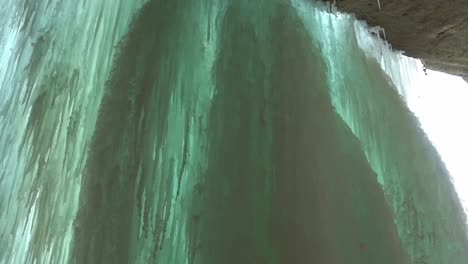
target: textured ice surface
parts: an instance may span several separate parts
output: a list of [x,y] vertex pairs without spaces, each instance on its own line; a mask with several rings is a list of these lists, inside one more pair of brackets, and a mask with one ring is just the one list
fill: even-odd
[[357,140],[343,121],[333,110],[328,92],[326,69],[318,48],[309,36],[292,6],[281,1],[238,1],[216,6],[214,1],[197,1],[189,4],[185,1],[152,1],[141,10],[124,42],[107,86],[91,147],[81,197],[81,204],[76,221],[80,226],[75,232],[73,260],[78,263],[98,262],[125,263],[304,263],[312,262],[333,263],[409,263],[395,228],[391,211]]
[[156,0],[144,1],[1,1],[0,49],[0,106],[0,263],[9,263],[338,263],[463,263],[467,246],[463,214],[440,159],[398,94],[411,79],[396,65],[405,59],[388,52],[378,58],[366,31],[349,16],[332,14],[301,1]]
[[1,154],[0,169],[0,263],[63,263],[67,260],[73,232],[73,222],[77,208],[82,172],[85,165],[90,139],[93,132],[105,82],[109,73],[115,45],[125,32],[132,16],[142,1],[48,1],[22,0],[15,1],[1,0],[0,5],[0,113],[0,150]]
[[[390,52],[389,48],[373,37],[367,35],[362,25],[350,16],[341,14],[335,15],[318,12],[310,12],[311,8],[304,5],[297,5],[310,31],[322,45],[329,70],[329,81],[333,104],[336,110],[359,139],[371,166],[376,173],[395,214],[395,220],[400,236],[414,263],[463,263],[467,258],[467,243],[464,211],[450,181],[449,175],[438,154],[420,127],[419,123],[403,102],[406,90],[411,87],[411,77],[406,75],[418,63],[399,54]],[[388,74],[384,74],[380,69],[379,63]],[[324,31],[318,30],[325,27],[330,30]],[[406,72],[405,67],[411,68]]]

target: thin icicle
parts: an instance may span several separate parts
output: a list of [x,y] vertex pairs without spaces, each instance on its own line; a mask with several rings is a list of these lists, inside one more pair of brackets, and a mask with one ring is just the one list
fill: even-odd
[[381,7],[380,0],[377,0],[379,11],[381,11]]

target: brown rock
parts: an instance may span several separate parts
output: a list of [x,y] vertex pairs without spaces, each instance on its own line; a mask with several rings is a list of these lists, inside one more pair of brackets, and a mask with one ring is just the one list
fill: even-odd
[[404,51],[407,56],[421,59],[428,68],[466,77],[468,77],[468,0],[380,0],[381,9],[379,11],[378,0],[337,0],[336,4],[339,10],[349,13],[354,13],[358,19],[365,20],[371,26],[379,25],[385,29],[386,36],[393,48]]

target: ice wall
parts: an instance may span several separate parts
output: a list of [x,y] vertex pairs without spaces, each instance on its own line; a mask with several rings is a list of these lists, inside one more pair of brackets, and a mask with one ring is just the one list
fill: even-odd
[[[395,220],[401,237],[414,263],[463,263],[468,257],[467,253],[468,246],[464,212],[444,164],[421,128],[417,119],[405,104],[404,97],[412,82],[410,74],[416,65],[416,61],[404,57],[400,54],[391,52],[388,46],[378,40],[378,31],[373,31],[376,36],[372,38],[360,22],[356,22],[352,16],[341,14],[328,14],[314,10],[298,1],[297,7],[310,32],[323,47],[323,54],[328,65],[329,83],[334,107],[360,141],[371,166],[376,173],[395,214]],[[320,31],[321,27],[329,30]]]
[[0,141],[2,158],[0,164],[0,263],[7,263],[389,263],[462,263],[467,243],[459,203],[440,160],[396,90],[412,79],[390,64],[382,68],[362,42],[364,30],[359,31],[352,17],[334,14],[320,5],[300,1],[268,0],[255,1],[239,0],[161,1],[17,1],[13,3],[2,0],[4,20],[0,27],[1,62],[0,71]]
[[77,263],[101,262],[124,263],[292,263],[314,262],[335,263],[409,263],[394,226],[391,211],[356,139],[343,121],[333,110],[328,92],[326,68],[317,46],[310,38],[292,6],[281,1],[239,1],[215,4],[215,1],[199,1],[195,3],[152,1],[143,8],[125,39],[106,88],[89,157],[81,194],[81,204],[76,221],[73,261]]
[[47,1],[23,0],[15,1],[1,0],[0,5],[0,100],[0,235],[0,263],[66,263],[73,234],[73,223],[78,204],[82,172],[85,165],[90,138],[93,133],[105,81],[108,77],[115,45],[124,33],[133,14],[142,1]]
[[81,197],[82,205],[77,217],[78,228],[75,233],[74,263],[100,263],[108,261],[112,263],[187,263],[189,255],[189,237],[192,231],[190,210],[192,196],[200,181],[200,175],[208,163],[206,152],[209,138],[206,129],[208,107],[213,94],[212,71],[218,30],[215,22],[222,9],[222,4],[210,1],[199,1],[191,3],[184,1],[150,1],[141,11],[132,24],[131,31],[124,39],[106,87],[107,92],[103,99],[90,153]]

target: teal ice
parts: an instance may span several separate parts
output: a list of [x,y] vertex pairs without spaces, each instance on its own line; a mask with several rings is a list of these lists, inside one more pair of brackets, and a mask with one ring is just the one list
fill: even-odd
[[468,241],[465,215],[444,164],[405,102],[405,87],[412,77],[404,70],[413,62],[394,52],[379,38],[381,30],[369,28],[350,15],[339,13],[332,7],[308,0],[133,0],[79,0],[0,0],[0,264],[57,263],[268,264],[312,263],[335,264],[464,264],[468,258]]

